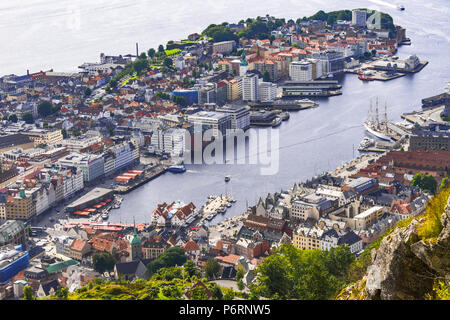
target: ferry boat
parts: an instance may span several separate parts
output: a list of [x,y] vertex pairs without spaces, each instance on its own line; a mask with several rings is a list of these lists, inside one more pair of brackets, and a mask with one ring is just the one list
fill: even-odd
[[377,98],[376,109],[375,118],[373,117],[372,112],[372,104],[370,105],[369,114],[368,120],[364,122],[364,126],[365,128],[369,133],[382,140],[388,141],[392,141],[390,136],[389,135],[390,130],[388,126],[387,116],[387,112],[386,111],[387,107],[385,105],[385,117],[384,121],[379,119],[378,108],[378,100]]
[[168,171],[174,173],[182,173],[186,171],[186,169],[184,165],[183,164],[181,165],[173,165],[168,167]]
[[229,182],[231,179],[231,177],[229,176],[225,176],[225,180],[224,178],[225,182]]

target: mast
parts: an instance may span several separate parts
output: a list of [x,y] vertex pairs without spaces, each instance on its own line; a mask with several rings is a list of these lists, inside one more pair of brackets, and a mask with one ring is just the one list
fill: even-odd
[[385,121],[384,119],[385,129],[386,133],[388,133],[388,126],[387,111],[387,101],[385,101],[385,108],[384,117]]
[[376,119],[377,127],[379,130],[380,126],[379,116],[378,105],[378,96],[376,99]]

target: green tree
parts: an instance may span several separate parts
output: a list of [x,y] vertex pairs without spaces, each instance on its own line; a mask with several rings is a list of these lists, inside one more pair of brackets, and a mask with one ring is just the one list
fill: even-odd
[[91,88],[87,87],[85,89],[85,96],[89,96],[93,93],[92,92]]
[[68,288],[66,287],[62,287],[58,288],[55,294],[55,296],[59,298],[59,299],[63,299],[66,300],[68,296],[69,292]]
[[183,248],[176,246],[168,249],[147,265],[148,271],[152,274],[156,273],[161,268],[173,267],[177,265],[180,266],[185,263],[187,259]]
[[294,285],[291,266],[288,257],[278,254],[272,254],[264,260],[262,264],[257,269],[258,278],[261,289],[264,295],[271,298],[275,293],[282,297],[286,298],[290,297]]
[[220,286],[213,282],[212,284],[211,282],[210,290],[212,294],[213,299],[217,300],[221,300],[223,298],[223,294],[221,289]]
[[8,120],[14,123],[17,123],[18,122],[18,118],[16,114],[11,114],[10,116],[9,114]]
[[220,274],[221,270],[221,267],[218,261],[214,258],[211,258],[207,260],[207,261],[204,268],[205,276],[209,279],[217,278]]
[[435,178],[431,175],[422,173],[418,173],[414,175],[412,180],[411,181],[411,185],[419,188],[425,192],[429,192],[433,194],[435,194],[437,186],[437,182]]
[[208,298],[207,294],[204,287],[200,285],[196,286],[190,290],[191,296],[191,300],[207,300]]
[[114,88],[117,87],[118,83],[118,80],[113,78],[113,79],[110,80],[109,85],[110,88]]
[[158,52],[163,53],[164,53],[165,49],[164,51],[164,46],[163,45],[159,45],[158,50]]
[[150,48],[147,53],[150,58],[154,58],[156,53],[155,49],[151,48]]
[[192,260],[187,260],[185,264],[183,265],[184,267],[184,269],[188,276],[191,277],[195,275],[198,275],[198,271],[195,264]]
[[143,59],[143,60],[147,59],[147,56],[145,52],[143,52],[139,55],[139,59]]
[[112,271],[116,262],[115,258],[109,253],[107,252],[102,252],[100,253],[95,253],[93,257],[93,262],[94,270],[100,273],[104,273],[106,271]]
[[182,96],[174,95],[173,98],[174,103],[176,103],[178,105],[185,107],[187,104],[186,99]]
[[223,296],[223,300],[233,300],[236,294],[235,293],[233,289],[234,288],[227,288],[229,289],[225,289],[225,295]]
[[170,281],[174,279],[181,279],[183,278],[182,269],[179,267],[163,267],[158,270],[157,273],[160,277],[159,278],[166,281]]
[[173,64],[173,60],[171,58],[167,57],[165,59],[164,57],[163,63],[167,68],[171,68]]
[[349,267],[355,259],[354,255],[351,252],[348,246],[342,245],[331,249],[327,251],[322,251],[323,256],[326,269],[333,275],[337,277],[342,277],[346,275]]
[[24,288],[24,298],[22,299],[27,300],[33,300],[33,292],[31,286],[27,285]]
[[450,186],[450,179],[448,177],[444,177],[441,182],[440,187],[441,190],[446,188]]
[[237,281],[242,280],[245,275],[245,270],[243,266],[242,265],[238,265],[236,268],[237,271],[236,274],[235,278]]
[[240,291],[242,291],[245,287],[245,285],[242,279],[241,279],[237,281],[237,286]]
[[270,74],[267,70],[263,72],[263,81],[266,82],[271,82]]
[[49,102],[48,101],[44,101],[38,105],[38,114],[43,117],[49,116],[55,112],[53,105]]
[[148,60],[144,59],[139,59],[133,63],[133,67],[134,71],[139,75],[140,73],[148,68]]
[[28,124],[32,124],[34,123],[34,119],[32,114],[30,113],[25,113],[24,115],[23,113],[22,120],[24,121]]

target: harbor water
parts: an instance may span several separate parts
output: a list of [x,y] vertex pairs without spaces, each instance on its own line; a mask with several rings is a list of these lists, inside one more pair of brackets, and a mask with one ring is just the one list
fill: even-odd
[[[406,11],[399,11],[391,2],[379,1],[283,1],[252,0],[248,1],[224,0],[151,2],[143,1],[105,1],[25,0],[21,1],[3,0],[0,4],[0,37],[5,39],[0,62],[0,74],[25,74],[28,68],[31,72],[52,68],[56,71],[72,71],[84,62],[98,61],[100,52],[107,54],[121,54],[134,53],[134,46],[137,41],[142,51],[173,40],[185,38],[188,34],[201,31],[211,23],[236,22],[242,19],[270,14],[275,16],[295,19],[312,14],[321,9],[328,11],[366,7],[383,11],[392,15],[395,23],[405,27],[413,44],[401,47],[397,55],[402,58],[414,54],[430,63],[420,72],[387,82],[363,82],[353,73],[341,77],[342,95],[319,100],[320,107],[291,113],[289,119],[276,128],[251,128],[259,133],[269,133],[275,130],[279,133],[279,169],[276,175],[261,175],[260,165],[244,164],[188,165],[186,173],[176,174],[168,172],[126,195],[120,208],[111,211],[109,221],[132,223],[134,217],[137,223],[149,222],[151,212],[158,203],[176,201],[193,202],[198,208],[204,205],[208,195],[230,194],[238,201],[223,215],[218,215],[210,222],[214,224],[226,218],[245,212],[247,204],[254,205],[259,197],[291,187],[295,182],[299,182],[325,171],[330,171],[358,155],[357,147],[365,134],[363,123],[367,116],[370,100],[378,97],[381,104],[387,101],[389,121],[400,121],[402,113],[420,109],[422,98],[442,93],[449,78],[450,26],[447,19],[450,14],[450,2],[446,0],[426,1],[405,1]],[[231,178],[229,182],[223,181],[227,174]]]

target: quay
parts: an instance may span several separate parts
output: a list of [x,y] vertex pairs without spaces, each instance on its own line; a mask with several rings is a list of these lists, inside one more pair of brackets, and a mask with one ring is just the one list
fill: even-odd
[[402,114],[401,117],[402,118],[412,123],[417,123],[421,126],[430,121],[437,122],[441,122],[440,114],[442,113],[445,107],[443,106],[438,106],[436,107],[431,107],[423,110],[406,113]]
[[271,110],[269,111],[275,110],[292,111],[303,110],[312,108],[320,106],[319,104],[313,101],[291,100],[277,100],[273,102],[249,102],[248,105],[251,109],[258,110]]
[[129,185],[121,186],[117,186],[114,190],[115,193],[121,194],[125,194],[133,190],[150,181],[166,172],[168,170],[167,166],[159,165],[152,168],[144,173],[144,177],[138,181],[134,182]]
[[206,205],[202,208],[200,212],[202,217],[201,218],[198,224],[200,225],[206,220],[212,220],[219,212],[220,208],[227,208],[228,204],[234,201],[234,197],[225,195],[219,195],[221,196],[216,196],[212,198],[208,199]]

